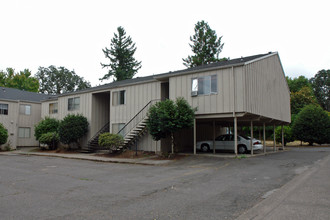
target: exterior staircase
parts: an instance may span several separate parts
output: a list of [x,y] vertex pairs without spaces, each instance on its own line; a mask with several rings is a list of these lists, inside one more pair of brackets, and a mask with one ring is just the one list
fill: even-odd
[[99,135],[103,133],[109,132],[109,126],[110,122],[109,122],[101,128],[88,142],[88,145],[82,148],[80,152],[83,153],[90,153],[94,152],[98,150],[105,150],[99,146],[98,143]]
[[[157,102],[161,101],[159,100],[151,100],[128,122],[125,125],[118,133],[124,137],[124,141],[123,145],[119,146],[116,150],[119,151],[123,150],[125,148],[131,148],[147,131],[146,122],[148,118],[147,114],[151,106]],[[109,132],[109,123],[108,123],[99,131],[88,141],[88,145],[85,147],[83,147],[81,152],[86,153],[90,153],[94,152],[98,150],[105,150],[105,148],[101,148],[98,144],[98,139],[100,134],[107,132]]]

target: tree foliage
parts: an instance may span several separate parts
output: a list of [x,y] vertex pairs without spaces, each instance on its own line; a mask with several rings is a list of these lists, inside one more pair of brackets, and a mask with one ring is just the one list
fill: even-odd
[[187,101],[182,98],[177,98],[176,102],[168,99],[164,101],[157,103],[150,108],[148,114],[147,126],[150,134],[152,135],[153,139],[157,141],[163,138],[169,137],[170,135],[172,142],[172,154],[174,151],[174,133],[180,129],[189,128],[193,127],[193,121],[195,116],[194,113],[196,110],[191,107],[187,102]]
[[319,72],[309,81],[311,82],[314,93],[318,102],[324,110],[330,111],[330,69],[326,70],[322,69],[324,70],[317,71]]
[[59,141],[59,134],[56,132],[49,132],[42,134],[39,139],[39,142],[45,144],[47,144],[50,150],[51,149],[56,149],[57,147],[57,145]]
[[291,100],[290,99],[291,109],[291,113],[294,114],[298,114],[301,109],[306,106],[310,104],[312,104],[317,105],[317,101],[315,97],[311,88],[307,86],[306,86],[302,88],[297,92],[292,92],[290,96]]
[[78,144],[78,140],[82,137],[88,132],[88,128],[89,124],[87,120],[87,118],[82,115],[79,115],[69,114],[60,122],[58,130],[60,138],[60,140],[62,143],[70,145],[71,143],[75,143]]
[[8,137],[8,133],[6,128],[0,123],[0,145],[5,144],[7,141]]
[[43,67],[39,67],[38,72],[35,74],[40,83],[40,92],[47,94],[60,94],[80,90],[91,87],[89,82],[84,80],[84,78],[77,75],[73,70],[71,71],[63,67],[56,68],[58,67],[52,65],[47,68]]
[[34,92],[38,92],[39,87],[39,83],[37,78],[31,76],[31,74],[30,70],[26,69],[23,70],[15,73],[15,70],[12,68],[7,68],[6,71],[0,71],[0,86],[11,88],[14,88],[26,91]]
[[293,135],[299,140],[302,141],[307,142],[311,145],[315,143],[321,144],[330,142],[330,118],[326,112],[319,106],[312,105],[308,105],[303,108],[299,113],[296,118],[292,126]]
[[34,137],[35,135],[36,140],[39,140],[42,135],[46,133],[48,133],[57,132],[60,122],[56,119],[48,117],[46,117],[46,118],[42,120],[36,125],[35,126],[35,132]]
[[220,42],[222,41],[222,36],[218,38],[216,32],[210,28],[207,22],[203,21],[196,22],[194,30],[195,34],[189,38],[192,43],[193,44],[189,44],[191,48],[194,55],[190,56],[190,55],[185,59],[183,59],[183,64],[187,67],[193,67],[197,66],[211,63],[216,62],[222,60],[228,60],[225,58],[219,60],[219,55],[222,51],[224,44]]
[[[283,126],[284,140],[284,145],[286,146],[287,143],[292,142],[295,140],[291,126]],[[282,128],[283,127],[280,126],[276,127],[275,132],[276,138],[276,142],[282,143]]]
[[113,151],[117,150],[119,146],[121,146],[124,142],[124,140],[122,136],[118,134],[106,133],[104,133],[100,135],[98,140],[98,144],[103,147],[107,148],[111,151]]
[[127,37],[125,31],[123,27],[118,27],[117,29],[118,33],[114,33],[114,37],[111,40],[110,49],[106,48],[101,50],[104,52],[106,58],[111,59],[109,64],[100,64],[104,68],[110,68],[107,74],[106,74],[99,80],[104,80],[108,79],[112,76],[114,76],[114,81],[117,81],[134,78],[133,77],[141,67],[141,62],[138,62],[134,57],[134,53],[136,52],[136,48],[130,36]]
[[293,79],[287,76],[286,79],[291,93],[295,93],[300,91],[303,87],[310,87],[311,89],[311,84],[308,79],[304,76],[300,76],[297,78],[293,78]]

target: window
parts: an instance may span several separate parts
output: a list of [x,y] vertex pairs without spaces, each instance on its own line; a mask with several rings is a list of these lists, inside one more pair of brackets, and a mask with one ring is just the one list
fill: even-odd
[[49,106],[49,114],[54,114],[58,113],[58,103],[57,102],[55,103],[50,103]]
[[[112,132],[113,134],[117,134],[125,125],[125,123],[115,123],[113,124],[112,125]],[[123,136],[123,130],[120,134]]]
[[4,115],[8,115],[8,104],[0,104],[0,114]]
[[211,76],[207,76],[195,78],[192,78],[192,85],[191,96],[204,95],[212,94],[216,94],[217,92],[217,75],[213,75]]
[[22,104],[21,103],[20,108],[19,110],[21,115],[30,115],[31,113],[31,105],[26,105]]
[[32,129],[28,128],[20,127],[18,131],[18,134],[19,138],[30,138],[30,130]]
[[75,97],[73,98],[69,98],[68,101],[68,110],[71,111],[75,110],[79,110],[80,106],[80,97]]
[[112,105],[121,105],[125,104],[125,98],[126,100],[125,94],[125,90],[120,90],[122,91],[117,91],[112,93]]

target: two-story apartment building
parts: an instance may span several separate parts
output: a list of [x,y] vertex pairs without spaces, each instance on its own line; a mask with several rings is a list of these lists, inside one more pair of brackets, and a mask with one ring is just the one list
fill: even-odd
[[[174,100],[178,97],[184,97],[192,107],[197,107],[195,125],[193,129],[183,131],[184,135],[177,135],[177,139],[180,149],[190,149],[196,151],[196,141],[214,136],[223,132],[223,127],[234,127],[236,132],[238,125],[281,125],[290,123],[290,93],[278,53],[263,54],[224,61],[173,72],[119,81],[75,92],[64,94],[42,101],[41,117],[49,116],[61,119],[68,114],[78,113],[86,116],[90,124],[89,132],[81,141],[81,146],[87,146],[97,135],[100,130],[105,128],[112,133],[120,132],[128,142],[134,138],[145,127],[144,120],[146,118],[149,107],[156,102],[168,98]],[[169,151],[169,141],[163,140],[158,143],[154,141],[148,133],[139,138],[137,146],[140,150],[153,151]]]
[[41,119],[41,101],[49,98],[48,95],[31,92],[29,92],[11,88],[0,87],[0,121],[8,131],[8,142],[1,147],[9,146],[14,149],[19,146],[37,146],[38,142],[35,140],[34,133],[34,125],[38,123]]

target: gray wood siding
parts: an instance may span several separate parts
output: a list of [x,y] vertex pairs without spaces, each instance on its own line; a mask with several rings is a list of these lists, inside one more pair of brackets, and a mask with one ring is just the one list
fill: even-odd
[[[36,141],[34,134],[34,126],[40,122],[41,118],[41,104],[39,103],[19,102],[19,105],[23,104],[32,106],[31,107],[31,114],[29,115],[19,114],[18,112],[18,118],[17,135],[18,139],[17,140],[17,146],[38,146],[38,141]],[[18,129],[21,127],[26,128],[30,128],[30,138],[22,138],[18,137]]]
[[271,118],[272,119],[281,120],[287,122],[291,122],[290,109],[290,93],[278,55],[274,55],[249,64],[245,66],[245,78],[246,108],[247,112]]
[[109,94],[101,93],[94,93],[96,94],[92,94],[92,120],[90,121],[91,133],[92,136],[98,132],[105,124],[109,122],[109,118],[110,114],[109,115],[110,101],[110,96]]
[[[170,99],[174,100],[178,97],[184,97],[192,107],[198,107],[196,114],[205,114],[226,113],[234,111],[234,78],[232,72],[232,68],[228,68],[226,69],[222,69],[199,73],[177,76],[170,78],[169,90]],[[193,97],[191,95],[191,82],[192,78],[206,76],[210,76],[213,75],[217,75],[217,94],[204,95],[200,95]],[[242,75],[241,71],[243,70],[239,69],[234,71],[238,72],[239,77],[236,78],[236,84],[241,86]],[[243,108],[243,104],[238,105],[239,110]],[[243,94],[241,87],[238,91],[239,94]]]
[[160,82],[151,82],[147,83],[122,87],[111,90],[111,100],[112,98],[113,92],[117,91],[126,90],[126,99],[124,105],[112,105],[112,100],[110,103],[110,128],[112,131],[112,124],[117,123],[127,123],[131,119],[151,100],[160,99],[161,95],[161,89]]
[[7,129],[8,133],[8,138],[7,143],[1,146],[1,147],[9,145],[10,146],[15,149],[17,145],[17,135],[18,119],[18,115],[19,107],[18,102],[2,101],[1,99],[0,102],[2,104],[8,104],[8,115],[0,115],[0,123]]

